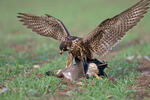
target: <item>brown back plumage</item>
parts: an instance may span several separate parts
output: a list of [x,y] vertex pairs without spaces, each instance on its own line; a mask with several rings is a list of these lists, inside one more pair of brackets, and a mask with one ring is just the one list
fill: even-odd
[[116,16],[110,19],[108,19],[102,22],[96,29],[91,32],[83,39],[84,43],[88,43],[89,45],[89,49],[90,49],[95,53],[100,56],[104,55],[105,54],[117,43],[121,40],[128,30],[130,29],[138,23],[143,16],[147,11],[145,11],[149,8],[148,6],[150,2],[150,0],[141,0],[136,4],[123,12]]
[[18,19],[19,18],[21,19],[19,20],[25,24],[23,25],[25,25],[33,31],[43,36],[51,37],[57,40],[64,41],[65,41],[65,40],[69,35],[70,37],[69,33],[62,22],[59,20],[51,16],[46,14],[46,16],[39,16],[28,14],[23,13],[19,13]]

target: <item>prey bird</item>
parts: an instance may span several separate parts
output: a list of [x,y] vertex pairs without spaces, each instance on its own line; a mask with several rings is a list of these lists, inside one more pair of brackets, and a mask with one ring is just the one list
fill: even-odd
[[149,7],[150,1],[150,0],[140,0],[140,1],[131,7],[117,15],[111,18],[109,18],[105,20],[86,36],[82,38],[74,36],[71,36],[65,26],[59,19],[55,18],[52,16],[47,14],[44,16],[38,16],[30,14],[23,13],[19,13],[18,19],[20,17],[20,21],[29,28],[31,29],[38,34],[43,35],[41,36],[51,37],[61,42],[59,47],[60,49],[60,53],[61,55],[64,51],[68,51],[69,56],[68,57],[66,67],[72,66],[71,65],[74,58],[76,62],[77,61],[80,60],[85,61],[90,60],[94,58],[93,55],[95,54],[99,56],[100,57],[105,55],[108,51],[112,49],[112,47],[118,43],[125,35],[127,31],[135,26],[141,19],[147,11]]

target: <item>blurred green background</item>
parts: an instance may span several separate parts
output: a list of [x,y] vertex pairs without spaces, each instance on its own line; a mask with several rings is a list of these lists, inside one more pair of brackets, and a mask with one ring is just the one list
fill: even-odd
[[[18,12],[30,13],[34,14],[39,15],[49,14],[61,20],[65,25],[71,34],[77,36],[85,36],[104,20],[112,17],[126,9],[134,4],[140,0],[0,0],[0,85],[8,88],[9,90],[7,92],[0,94],[0,100],[8,99],[8,100],[12,99],[16,100],[25,99],[33,99],[50,98],[55,95],[58,90],[67,88],[67,86],[61,83],[60,80],[54,77],[48,77],[44,76],[45,72],[51,69],[55,69],[64,68],[67,55],[67,52],[62,56],[59,55],[59,48],[58,50],[59,43],[52,39],[47,38],[36,34],[32,32],[21,24],[16,16]],[[139,73],[135,69],[137,62],[135,61],[129,64],[125,61],[125,57],[135,55],[150,56],[150,49],[149,42],[144,42],[146,43],[133,45],[131,47],[123,49],[120,53],[116,54],[116,58],[109,60],[110,64],[115,69],[106,71],[111,76],[116,78],[118,82],[114,84],[108,83],[108,79],[100,80],[92,79],[88,80],[89,83],[93,81],[97,83],[94,87],[89,84],[85,84],[82,88],[86,89],[87,92],[83,93],[78,92],[74,91],[73,99],[82,99],[96,100],[97,98],[104,99],[110,99],[107,97],[111,94],[113,99],[118,100],[121,98],[125,100],[128,99],[128,95],[135,92],[135,90],[126,88],[133,85],[135,76]],[[127,36],[123,40],[119,45],[122,45],[129,41],[136,39],[144,35],[150,37],[150,20],[149,22],[150,14],[150,10],[138,25],[128,32]],[[36,64],[40,64],[40,69],[33,69],[32,66]],[[27,73],[32,73],[30,77],[25,74]],[[40,96],[36,98],[35,94],[40,94]],[[42,76],[42,78],[38,78],[37,74]],[[48,93],[47,90],[51,90],[53,92]],[[118,72],[122,71],[121,76]],[[128,70],[129,68],[134,69],[132,70]],[[13,78],[10,80],[8,79]]]

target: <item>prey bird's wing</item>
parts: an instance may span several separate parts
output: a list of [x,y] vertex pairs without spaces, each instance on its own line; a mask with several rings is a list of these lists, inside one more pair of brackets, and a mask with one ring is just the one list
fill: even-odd
[[91,32],[85,37],[83,38],[83,42],[89,45],[89,49],[91,49],[91,51],[100,56],[102,56],[108,52],[109,50],[123,38],[127,31],[137,24],[143,16],[147,11],[145,11],[149,8],[148,6],[150,2],[150,0],[142,0],[140,1],[128,9],[112,18],[106,20],[101,23],[96,29]]
[[47,14],[45,15],[47,16],[38,16],[30,14],[20,13],[19,14],[18,18],[20,18],[20,21],[24,23],[22,24],[25,25],[29,28],[33,30],[32,31],[36,32],[38,34],[43,35],[41,36],[51,37],[55,39],[60,41],[64,41],[69,35],[70,37],[69,33],[63,23],[59,20]]

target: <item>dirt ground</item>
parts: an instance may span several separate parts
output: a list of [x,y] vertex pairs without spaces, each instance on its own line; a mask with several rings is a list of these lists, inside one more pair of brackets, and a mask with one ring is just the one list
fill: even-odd
[[139,65],[138,65],[137,69],[140,73],[140,75],[138,75],[135,79],[134,87],[135,85],[136,87],[136,94],[129,95],[131,96],[131,97],[137,100],[143,100],[145,98],[150,98],[150,59],[147,57],[145,57],[138,60]]

